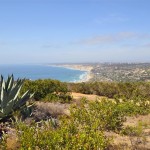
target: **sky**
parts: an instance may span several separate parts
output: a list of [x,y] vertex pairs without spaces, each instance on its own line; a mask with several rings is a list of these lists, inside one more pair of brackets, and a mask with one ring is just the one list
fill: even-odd
[[107,62],[150,62],[150,21],[149,17],[150,13],[150,0],[0,0],[0,64],[15,64],[38,63],[64,63]]

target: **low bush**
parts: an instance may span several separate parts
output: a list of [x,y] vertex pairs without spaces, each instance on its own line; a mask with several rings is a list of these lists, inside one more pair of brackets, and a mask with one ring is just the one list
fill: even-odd
[[142,126],[138,125],[139,126],[131,127],[133,126],[128,126],[123,129],[122,128],[121,134],[125,135],[134,136],[141,136],[142,134]]
[[61,149],[70,149],[74,150],[79,149],[85,150],[90,149],[100,149],[102,150],[107,148],[110,140],[104,136],[103,131],[100,130],[88,125],[86,126],[82,124],[80,123],[82,122],[76,122],[76,119],[72,113],[70,117],[71,118],[62,117],[59,122],[59,127],[55,128],[54,128],[53,124],[49,121],[43,122],[43,124],[39,127],[35,124],[30,127],[22,123],[17,124],[18,135],[20,143],[20,148],[21,150],[32,149],[30,150],[38,149],[42,149],[47,150],[52,149],[56,150]]
[[66,102],[70,102],[72,99],[72,97],[71,97],[67,88],[67,84],[59,81],[57,80],[53,80],[47,79],[43,80],[39,79],[41,80],[29,81],[31,80],[26,80],[23,87],[21,92],[23,92],[27,90],[27,89],[31,91],[33,94],[34,92],[34,99],[37,100],[42,100],[51,102],[54,101],[65,103]]
[[124,113],[119,109],[118,110],[117,104],[112,101],[111,101],[107,99],[102,99],[102,101],[101,102],[95,101],[97,102],[83,102],[81,106],[80,107],[76,107],[76,106],[71,109],[71,112],[74,119],[75,117],[76,122],[77,122],[83,126],[87,126],[96,130],[111,130],[115,131],[119,130],[122,126],[123,125],[123,121],[125,121]]
[[72,95],[71,97],[70,93],[65,93],[67,94],[61,93],[57,93],[59,94],[54,93],[50,93],[48,94],[47,94],[45,98],[42,99],[42,101],[47,102],[55,102],[66,103],[70,103],[72,100]]
[[131,100],[127,100],[119,103],[118,104],[117,108],[121,110],[119,111],[122,111],[126,116],[141,115],[146,115],[150,113],[150,104],[147,104],[147,101],[136,102],[136,101]]
[[[39,123],[34,123],[27,125],[21,122],[16,124],[16,128],[20,145],[20,150],[24,150],[28,149],[33,150],[37,149],[42,150],[42,149],[46,150],[53,149],[70,149],[74,150],[79,149],[85,150],[90,149],[99,149],[103,150],[109,147],[111,139],[107,138],[104,134],[105,131],[114,131],[120,133],[129,135],[130,133],[134,135],[140,134],[140,128],[136,128],[128,127],[122,129],[123,123],[125,120],[125,116],[135,114],[141,113],[140,110],[140,106],[136,105],[136,101],[125,101],[127,100],[121,101],[116,100],[103,99],[100,101],[87,101],[86,99],[82,99],[79,107],[78,105],[72,104],[70,110],[70,116],[61,115],[64,109],[60,111],[61,110],[59,106],[65,105],[67,104],[61,104],[55,109],[54,114],[59,110],[59,114],[56,121],[53,119],[51,119],[53,107],[54,109],[55,107],[54,103],[50,108],[47,103],[41,103],[47,105],[42,106],[40,103],[39,108],[37,112],[42,112],[49,113],[50,118],[45,118],[51,120],[44,121],[40,121],[42,119],[39,119]],[[146,111],[150,110],[148,106],[146,109],[141,111]],[[143,107],[144,108],[144,104]]]
[[130,99],[149,99],[150,101],[150,83],[148,82],[113,82],[89,82],[85,83],[68,83],[68,87],[70,91],[77,92],[85,94],[94,94],[102,96],[105,96],[109,98],[113,98],[117,96],[117,97],[121,98]]

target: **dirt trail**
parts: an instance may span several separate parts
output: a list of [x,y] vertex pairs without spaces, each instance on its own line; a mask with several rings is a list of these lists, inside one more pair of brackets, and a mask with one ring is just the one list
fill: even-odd
[[83,99],[81,98],[86,98],[88,100],[99,100],[103,98],[107,98],[103,96],[94,95],[90,94],[85,94],[72,92],[71,94],[73,97],[73,99],[78,100]]

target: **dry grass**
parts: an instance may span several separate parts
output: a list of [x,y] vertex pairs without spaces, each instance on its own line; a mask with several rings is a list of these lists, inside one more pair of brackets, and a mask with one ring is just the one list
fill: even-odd
[[124,123],[124,127],[131,126],[129,127],[134,127],[138,125],[140,121],[141,124],[142,122],[142,132],[140,136],[132,136],[122,135],[112,132],[105,132],[105,134],[107,137],[111,137],[113,138],[113,142],[112,145],[109,150],[150,150],[150,114],[148,115],[142,116],[142,115],[131,117],[127,117],[126,123],[125,121]]
[[18,150],[20,146],[18,139],[17,134],[15,129],[10,129],[10,130],[7,135],[6,146],[7,148],[5,149],[10,150]]
[[46,102],[46,103],[44,102],[37,102],[35,106],[35,109],[33,113],[33,118],[34,116],[35,120],[39,120],[48,119],[49,117],[53,117],[56,118],[61,115],[68,115],[69,112],[68,111],[69,104],[52,103]]
[[84,94],[72,92],[72,94],[70,95],[72,95],[74,100],[79,100],[83,98],[86,98],[88,100],[96,100],[101,99],[106,97],[100,96],[99,96],[91,94]]
[[137,122],[141,122],[140,121],[150,126],[150,114],[148,115],[143,116],[141,115],[131,117],[127,117],[127,119],[125,123],[124,122],[124,126],[134,126],[139,123]]

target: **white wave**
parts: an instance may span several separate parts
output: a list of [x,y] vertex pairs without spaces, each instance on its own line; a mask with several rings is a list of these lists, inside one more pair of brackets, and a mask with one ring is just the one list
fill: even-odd
[[85,72],[81,74],[78,78],[79,79],[75,79],[69,82],[77,83],[80,82],[86,82],[88,79],[88,74],[90,73],[87,72]]

